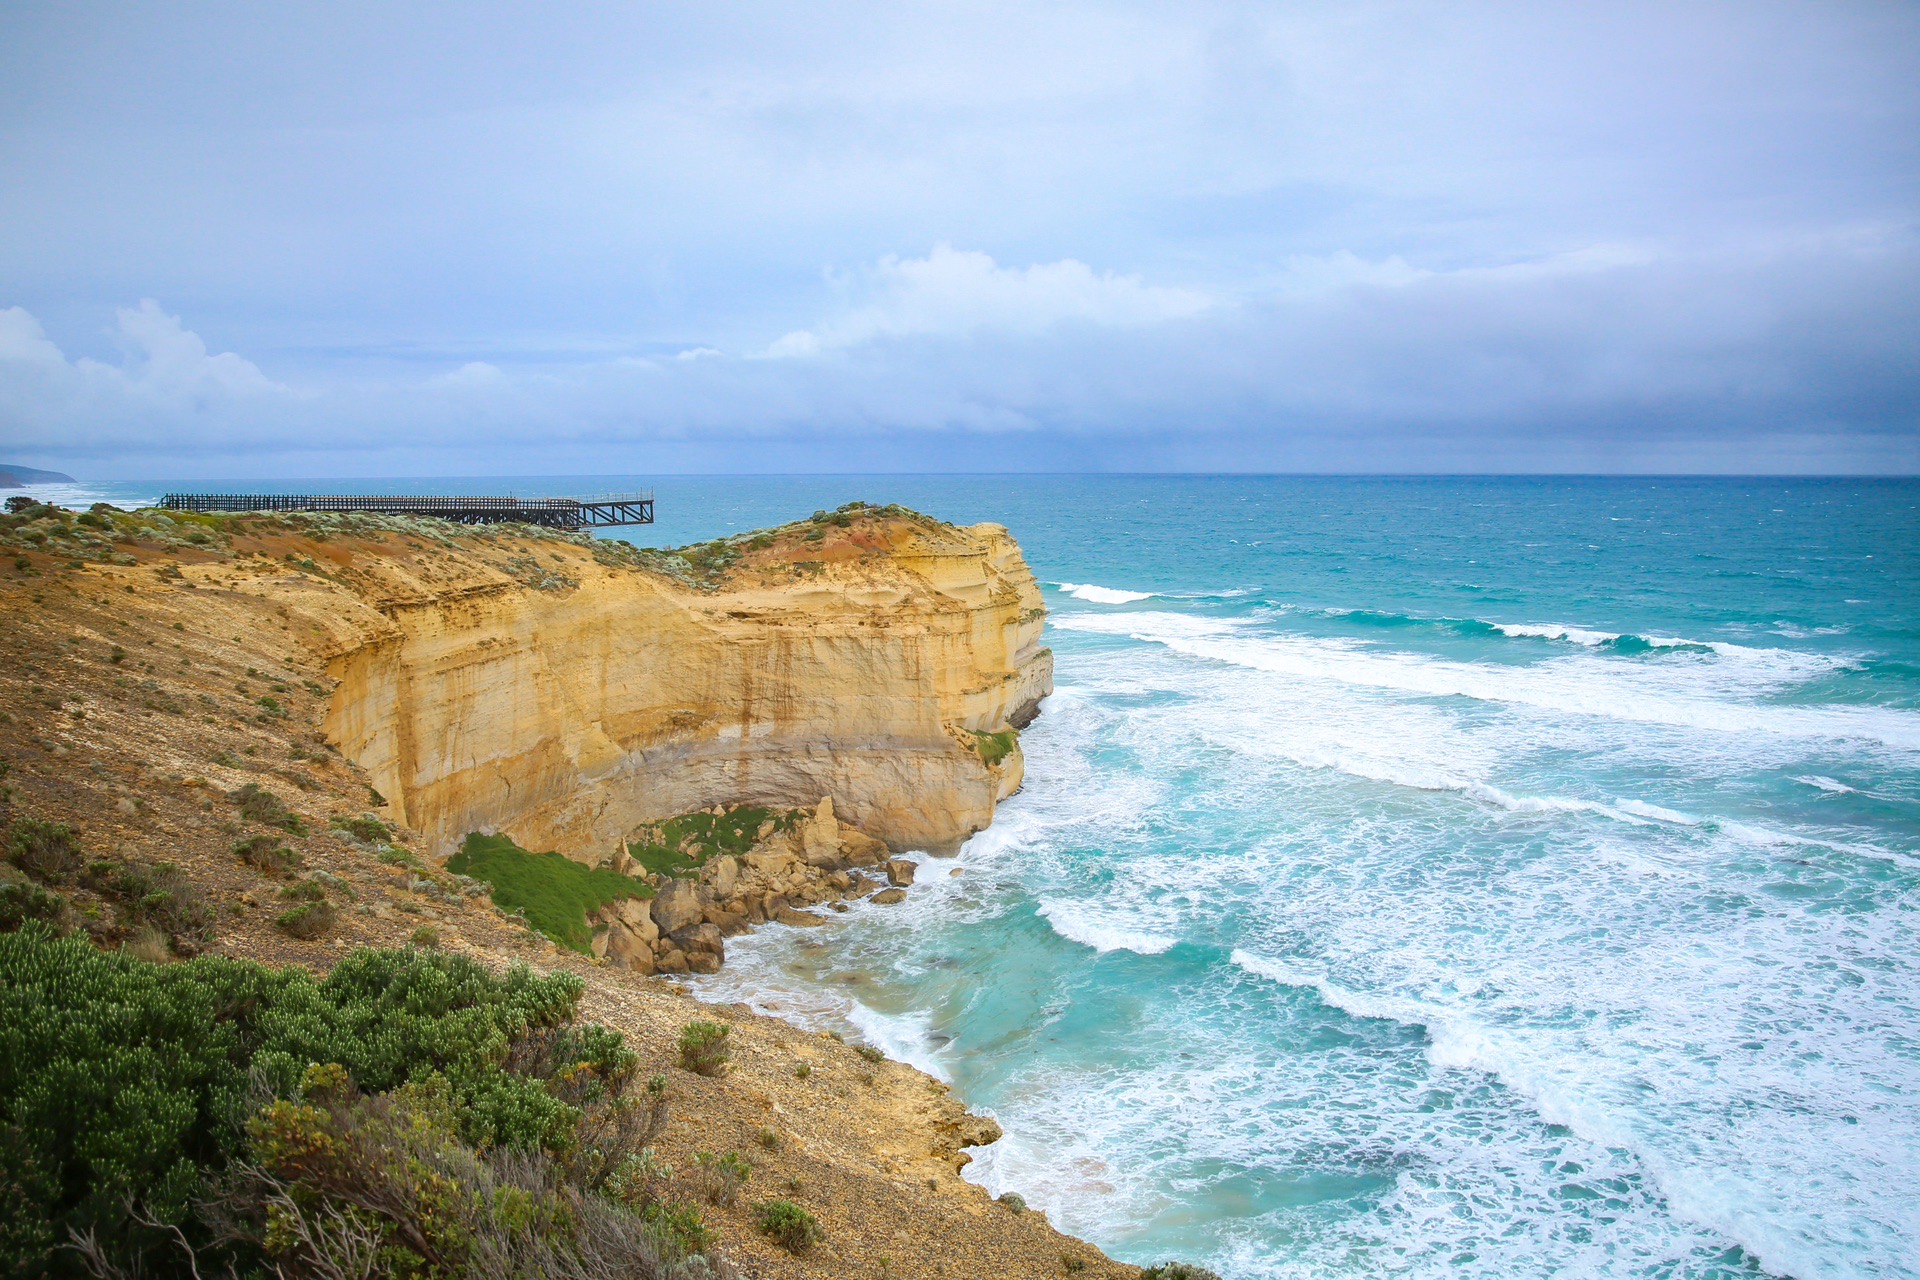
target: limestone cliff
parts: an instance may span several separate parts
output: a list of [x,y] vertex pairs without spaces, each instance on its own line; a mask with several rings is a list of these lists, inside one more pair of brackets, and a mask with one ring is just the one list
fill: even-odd
[[503,831],[529,847],[592,857],[611,852],[637,824],[723,802],[805,807],[830,796],[843,820],[900,848],[949,848],[990,821],[996,802],[1019,786],[1023,762],[1009,726],[1023,725],[1051,687],[1051,654],[1039,646],[1044,607],[1017,545],[1000,525],[957,528],[892,508],[854,512],[710,545],[676,561],[558,537],[461,532],[425,555],[394,555],[391,543],[345,534],[323,544],[318,573],[271,584],[285,606],[306,616],[337,680],[326,719],[327,734],[391,802],[393,815],[446,852],[469,830]]

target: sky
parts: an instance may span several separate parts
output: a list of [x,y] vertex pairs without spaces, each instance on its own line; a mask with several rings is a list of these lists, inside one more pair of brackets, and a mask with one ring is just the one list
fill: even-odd
[[889,471],[1920,472],[1920,3],[1865,0],[1605,3],[1031,4],[687,4],[30,3],[0,0],[0,460],[102,478]]

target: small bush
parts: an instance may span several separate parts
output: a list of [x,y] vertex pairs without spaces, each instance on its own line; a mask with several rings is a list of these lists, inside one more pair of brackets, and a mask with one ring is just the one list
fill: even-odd
[[866,1061],[877,1064],[886,1060],[886,1054],[877,1047],[870,1045],[861,1045],[856,1048],[856,1052]]
[[1028,1207],[1023,1196],[1016,1192],[1007,1192],[998,1197],[998,1202],[1016,1214],[1026,1213]]
[[371,814],[352,818],[334,817],[329,820],[330,828],[344,832],[359,842],[367,844],[383,844],[392,839],[392,829],[384,822]]
[[290,874],[298,870],[302,863],[302,856],[271,836],[259,834],[238,842],[233,846],[235,854],[245,863],[269,875],[278,876]]
[[283,913],[276,918],[277,926],[291,936],[304,940],[312,940],[324,935],[332,928],[336,920],[336,913],[331,904],[322,901],[303,904]]
[[394,845],[388,845],[375,855],[379,861],[388,865],[419,869],[421,865],[417,858],[409,851]]
[[749,1161],[737,1151],[722,1153],[696,1152],[694,1178],[700,1193],[709,1203],[722,1207],[729,1207],[735,1203],[738,1193],[751,1177],[752,1167]]
[[1193,1264],[1177,1261],[1168,1261],[1146,1269],[1142,1274],[1142,1280],[1221,1280],[1214,1271]]
[[440,936],[438,930],[431,926],[421,926],[410,935],[409,944],[417,948],[428,949],[437,948],[440,944]]
[[7,839],[7,856],[12,863],[36,879],[57,884],[63,883],[79,870],[83,860],[78,836],[68,825],[22,818],[13,824]]
[[38,921],[54,927],[57,932],[63,932],[68,906],[67,900],[61,895],[32,883],[0,883],[0,933],[10,933],[20,929],[29,921]]
[[325,886],[314,880],[302,880],[281,889],[278,896],[299,903],[310,903],[324,901],[326,897]]
[[676,1252],[689,1255],[705,1254],[711,1247],[711,1234],[696,1206],[682,1202],[657,1201],[642,1211],[642,1217],[668,1244]]
[[255,783],[247,783],[229,795],[244,819],[264,825],[276,827],[296,835],[306,835],[305,822],[299,815],[289,810],[277,796]]
[[166,936],[152,926],[141,926],[121,946],[122,952],[136,959],[149,963],[164,963],[171,959],[171,953]]
[[710,1021],[697,1020],[685,1026],[678,1039],[679,1062],[686,1070],[706,1076],[717,1076],[723,1074],[730,1060],[730,1028]]
[[761,1205],[756,1216],[757,1225],[762,1232],[791,1253],[798,1254],[805,1253],[819,1240],[821,1233],[818,1222],[809,1212],[788,1200],[772,1200]]
[[756,1136],[756,1140],[763,1149],[770,1152],[779,1150],[782,1144],[779,1134],[770,1127],[763,1127]]
[[129,928],[151,927],[165,934],[179,951],[191,953],[212,939],[215,910],[181,869],[172,863],[145,864],[102,861],[88,864],[83,880],[89,887],[117,903]]
[[801,1062],[795,1066],[794,1071],[796,1078],[803,1080],[810,1078],[813,1069],[810,1063]]

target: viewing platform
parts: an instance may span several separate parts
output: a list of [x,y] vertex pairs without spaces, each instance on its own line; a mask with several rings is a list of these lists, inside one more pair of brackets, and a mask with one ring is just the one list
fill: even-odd
[[567,530],[653,524],[655,496],[650,492],[600,495],[585,499],[484,496],[189,494],[165,494],[159,505],[164,509],[197,512],[351,512],[430,517],[466,524],[523,523]]

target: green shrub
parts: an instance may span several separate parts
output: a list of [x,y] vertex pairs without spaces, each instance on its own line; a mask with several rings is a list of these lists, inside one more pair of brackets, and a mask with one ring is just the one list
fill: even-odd
[[740,1190],[751,1177],[752,1167],[749,1161],[737,1151],[722,1153],[699,1152],[694,1155],[695,1181],[702,1196],[716,1206],[727,1207],[733,1205]]
[[279,928],[291,936],[304,940],[313,940],[329,932],[336,922],[337,914],[331,904],[322,901],[302,904],[280,914],[274,921]]
[[212,939],[215,911],[182,869],[170,863],[149,864],[103,860],[88,864],[81,880],[90,888],[116,904],[128,928],[152,927],[167,935],[178,949],[190,953]]
[[437,948],[440,944],[440,935],[437,929],[431,926],[422,926],[414,930],[409,939],[409,945],[418,948],[430,949]]
[[329,819],[329,824],[332,829],[343,831],[359,842],[369,844],[383,844],[392,839],[392,829],[384,822],[371,814],[350,818],[336,816]]
[[875,1046],[869,1045],[856,1046],[856,1053],[867,1061],[876,1064],[887,1060],[884,1052]]
[[642,1210],[642,1217],[674,1251],[688,1255],[705,1254],[711,1247],[711,1235],[697,1207],[683,1202],[656,1201]]
[[468,835],[462,849],[446,862],[447,870],[485,882],[491,887],[491,900],[505,912],[520,912],[532,927],[559,945],[586,955],[592,948],[587,913],[622,898],[652,898],[654,890],[643,881],[603,868],[590,868],[556,853],[530,854],[504,835],[487,836],[476,833]]
[[1016,1214],[1026,1213],[1028,1206],[1023,1196],[1016,1192],[1006,1192],[997,1198],[998,1202]]
[[34,878],[54,884],[63,883],[79,870],[83,859],[78,835],[67,825],[31,819],[19,819],[12,824],[7,840],[7,854],[9,861]]
[[10,882],[0,884],[0,932],[10,933],[21,928],[29,921],[40,921],[63,933],[68,909],[67,900],[61,895],[35,884]]
[[301,880],[282,888],[278,893],[281,898],[300,903],[314,903],[324,901],[326,897],[326,889],[324,885],[314,880]]
[[1146,1269],[1142,1274],[1142,1280],[1220,1280],[1219,1276],[1213,1271],[1196,1265],[1178,1261],[1168,1261]]
[[237,842],[233,847],[235,853],[244,862],[269,875],[286,875],[298,870],[302,862],[302,856],[273,837],[261,834]]
[[756,1140],[761,1147],[768,1151],[777,1151],[782,1145],[781,1139],[778,1133],[770,1127],[763,1127],[756,1136]]
[[788,1200],[773,1200],[760,1205],[756,1217],[757,1225],[761,1231],[791,1253],[800,1254],[808,1250],[819,1240],[821,1233],[817,1220],[809,1212]]
[[1013,752],[1018,742],[1018,734],[1016,730],[1009,729],[994,733],[972,733],[976,752],[983,763],[991,767],[997,765]]
[[680,1034],[677,1047],[681,1064],[686,1070],[705,1076],[718,1076],[724,1072],[730,1059],[730,1027],[706,1020],[697,1020],[687,1024]]
[[278,797],[251,781],[231,793],[229,797],[237,807],[242,817],[253,822],[282,829],[296,835],[306,835],[305,821],[297,814],[288,809]]
[[[260,1233],[262,1196],[295,1227],[365,1210],[368,1196],[391,1196],[403,1223],[440,1205],[460,1228],[494,1239],[503,1221],[562,1248],[541,1224],[620,1213],[596,1227],[658,1242],[663,1233],[591,1192],[592,1171],[618,1166],[651,1111],[627,1098],[636,1062],[615,1032],[573,1024],[582,984],[569,973],[541,976],[521,966],[497,977],[469,960],[432,951],[355,951],[324,977],[212,955],[160,967],[55,936],[42,923],[0,936],[0,1167],[0,1274],[78,1273],[68,1232],[93,1233],[103,1255],[124,1273],[184,1272],[173,1236],[134,1222],[127,1207],[179,1229],[200,1254],[202,1273],[271,1271],[265,1252],[291,1275],[315,1275],[313,1259],[277,1253]],[[210,1198],[239,1237],[222,1245],[203,1202]],[[249,1170],[268,1170],[287,1193],[277,1201]],[[396,1256],[376,1271],[411,1274]],[[659,1275],[658,1270],[613,1268],[602,1274]],[[458,1255],[437,1275],[465,1275]],[[448,1200],[399,1191],[439,1187]],[[302,1134],[325,1141],[301,1148]]]
[[791,830],[803,814],[799,811],[778,812],[759,806],[743,806],[726,809],[719,815],[697,811],[665,820],[644,833],[644,838],[628,844],[628,854],[652,875],[690,876],[711,857],[722,854],[743,855],[753,847],[758,829],[771,819],[777,831]]

